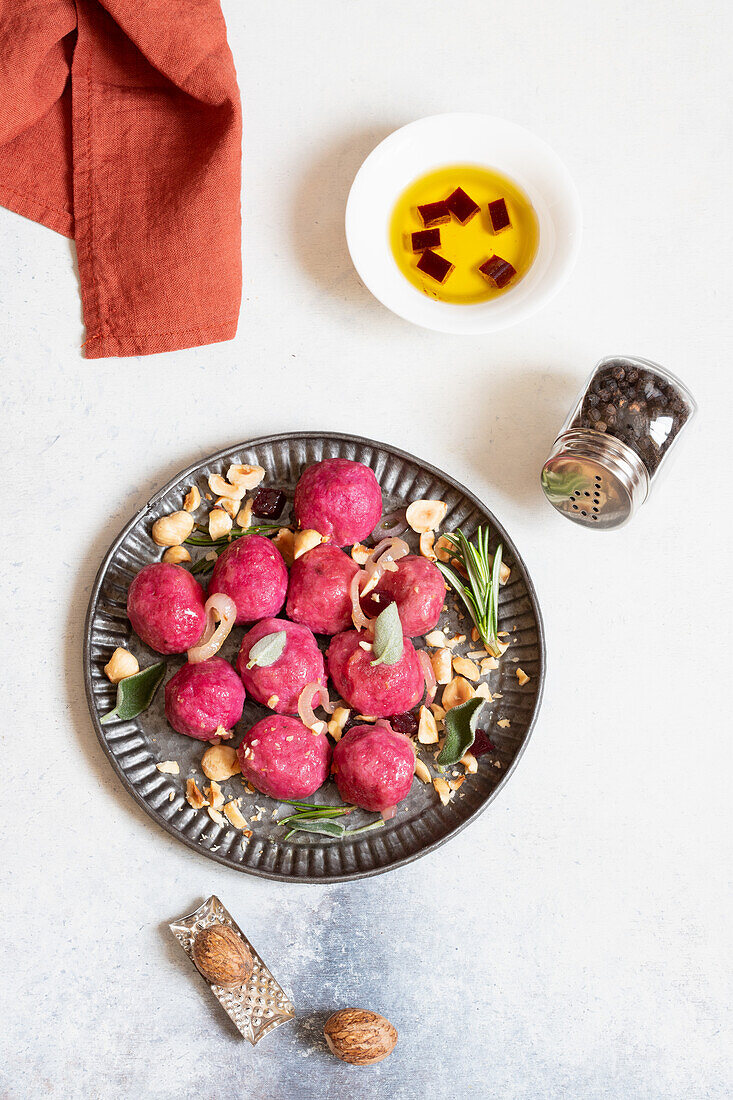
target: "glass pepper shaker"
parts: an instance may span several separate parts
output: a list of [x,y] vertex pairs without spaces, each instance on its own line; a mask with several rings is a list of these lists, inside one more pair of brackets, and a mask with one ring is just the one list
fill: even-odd
[[695,414],[697,406],[688,389],[672,374],[655,363],[635,357],[613,356],[601,360],[595,368],[559,434],[541,473],[542,487],[551,504],[570,519],[591,528],[606,529],[618,527],[627,522],[647,497],[679,433]]

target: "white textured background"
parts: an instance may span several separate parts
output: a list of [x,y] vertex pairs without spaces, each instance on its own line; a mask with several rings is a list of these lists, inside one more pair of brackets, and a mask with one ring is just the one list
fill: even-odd
[[[0,1094],[5,1097],[244,1097],[253,1100],[442,1100],[446,1098],[724,1098],[733,1090],[726,1054],[730,974],[730,603],[731,253],[732,159],[723,109],[730,96],[730,7],[724,0],[429,2],[425,0],[275,0],[262,4],[224,2],[245,105],[245,297],[238,338],[232,343],[146,359],[86,361],[71,246],[49,231],[0,209],[0,344],[3,478],[8,499],[2,531],[2,894],[4,914]],[[237,875],[190,853],[138,811],[113,776],[86,716],[81,669],[82,622],[96,564],[119,527],[179,468],[215,449],[264,433],[309,427],[352,431],[403,446],[451,472],[481,495],[511,531],[536,581],[548,629],[549,671],[544,708],[529,750],[505,792],[479,822],[432,856],[383,877],[343,887],[290,887]],[[388,131],[414,118],[450,109],[503,114],[544,136],[565,159],[579,186],[587,222],[579,268],[557,300],[529,323],[489,338],[463,339],[422,332],[389,315],[359,284],[346,255],[341,221],[348,186],[361,160]],[[555,516],[538,489],[540,465],[580,384],[599,356],[620,351],[656,358],[688,381],[702,408],[667,480],[627,530],[593,535]],[[163,925],[218,892],[295,998],[301,1017],[252,1049],[236,1037]],[[372,1069],[351,1069],[325,1055],[318,1034],[325,1013],[351,1003],[390,1016],[402,1036],[393,1057]]]

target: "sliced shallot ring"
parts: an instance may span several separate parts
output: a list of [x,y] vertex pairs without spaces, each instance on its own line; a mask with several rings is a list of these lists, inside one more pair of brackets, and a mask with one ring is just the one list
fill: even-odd
[[363,570],[359,570],[352,578],[350,585],[350,594],[352,609],[352,621],[356,630],[360,631],[369,627],[372,621],[365,614],[361,606],[360,600],[361,592],[361,579],[367,576]]
[[403,540],[396,537],[390,537],[380,541],[371,553],[365,564],[365,570],[370,578],[376,576],[380,579],[385,571],[397,571],[397,560],[409,554],[409,545]]
[[382,810],[381,815],[382,819],[386,822],[394,818],[396,811],[396,806],[392,806]]
[[334,706],[330,701],[326,687],[318,682],[311,682],[304,687],[298,699],[298,714],[303,724],[310,729],[322,723],[316,716],[314,712],[312,702],[314,695],[318,694],[319,698],[318,704],[329,714],[333,714]]
[[203,634],[197,645],[188,650],[188,663],[200,663],[215,655],[219,650],[235,625],[237,610],[235,602],[228,596],[221,593],[216,593],[208,598],[205,604],[206,621]]
[[426,696],[425,705],[429,707],[434,700],[437,689],[437,683],[432,663],[428,655],[425,650],[417,650],[417,655],[424,672],[426,691]]

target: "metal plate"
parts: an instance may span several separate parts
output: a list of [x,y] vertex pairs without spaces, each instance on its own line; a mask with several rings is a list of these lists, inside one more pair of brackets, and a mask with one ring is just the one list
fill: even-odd
[[[511,775],[527,743],[540,706],[545,672],[545,650],[542,622],[534,588],[514,544],[492,514],[463,486],[436,468],[396,448],[365,439],[333,433],[290,433],[253,440],[223,451],[182,471],[154,496],[115,539],[100,568],[92,590],[85,631],[84,667],[87,696],[96,733],[118,776],[133,798],[159,825],[193,849],[236,870],[284,881],[333,882],[367,877],[407,863],[440,845],[474,819],[491,801]],[[126,593],[131,580],[142,567],[161,556],[149,533],[156,518],[178,509],[189,486],[196,483],[204,496],[210,472],[224,473],[231,463],[259,464],[267,470],[265,484],[283,488],[291,498],[302,469],[321,458],[338,456],[362,461],[373,469],[383,490],[385,514],[421,498],[440,498],[449,505],[443,531],[460,526],[470,537],[480,523],[490,524],[492,549],[501,540],[512,576],[501,590],[499,604],[500,630],[509,631],[511,646],[488,681],[492,693],[503,696],[491,706],[491,718],[481,721],[497,751],[480,759],[478,773],[468,777],[447,807],[441,804],[433,788],[416,780],[395,817],[382,828],[345,841],[304,834],[286,842],[271,816],[276,804],[265,796],[246,794],[238,776],[222,785],[227,797],[244,796],[240,807],[254,833],[249,839],[229,825],[219,826],[204,811],[195,812],[185,800],[186,777],[195,776],[201,784],[200,761],[204,744],[177,734],[166,724],[162,686],[151,707],[136,720],[102,726],[98,719],[114,706],[115,691],[102,672],[115,646],[125,646],[137,655],[141,667],[161,659],[134,636],[126,615]],[[470,636],[470,620],[449,601],[440,626]],[[233,742],[266,711],[248,699]],[[235,628],[221,653],[232,661],[240,643],[244,628]],[[159,773],[156,762],[178,760],[181,772],[177,776]],[[166,680],[184,663],[185,655],[167,658]],[[318,792],[318,801],[339,800],[330,782]],[[529,684],[519,688],[516,673],[518,665],[531,676]],[[373,818],[358,811],[349,821],[355,825]],[[477,648],[469,642],[454,652]],[[507,718],[510,727],[498,727],[498,721]],[[263,807],[260,821],[251,819]]]

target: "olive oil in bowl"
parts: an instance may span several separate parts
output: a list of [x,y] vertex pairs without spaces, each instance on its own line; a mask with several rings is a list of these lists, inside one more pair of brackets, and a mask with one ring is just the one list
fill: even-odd
[[[443,302],[465,304],[483,302],[507,293],[527,274],[536,256],[539,239],[538,219],[530,200],[517,184],[497,170],[476,165],[451,165],[434,170],[412,182],[396,202],[390,224],[390,245],[396,263],[409,282],[429,296]],[[439,231],[439,243],[434,231],[429,251],[423,248],[424,239],[413,235],[424,233],[427,227]],[[505,228],[496,229],[505,219],[497,217],[503,198],[509,223]],[[450,213],[439,208],[447,199],[452,209]],[[479,269],[489,261],[486,275]],[[500,273],[495,282],[491,277],[496,271]]]

